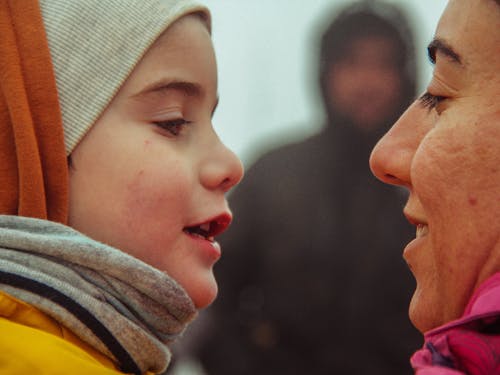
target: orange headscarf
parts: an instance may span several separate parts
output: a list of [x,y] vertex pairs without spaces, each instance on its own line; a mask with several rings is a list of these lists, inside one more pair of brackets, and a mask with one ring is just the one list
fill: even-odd
[[52,63],[38,0],[0,0],[0,191],[0,214],[19,215],[52,220],[66,224],[68,208],[68,170],[64,142],[61,115]]

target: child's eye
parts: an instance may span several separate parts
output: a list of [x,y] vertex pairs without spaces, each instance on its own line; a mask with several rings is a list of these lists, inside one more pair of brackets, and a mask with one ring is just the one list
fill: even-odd
[[172,120],[164,121],[158,121],[154,122],[154,124],[164,130],[168,131],[171,135],[176,136],[180,135],[181,132],[184,126],[190,124],[190,121],[188,121],[182,118]]
[[446,99],[445,97],[441,96],[437,96],[432,94],[428,92],[425,92],[419,99],[420,103],[426,108],[430,110],[434,109],[440,102]]

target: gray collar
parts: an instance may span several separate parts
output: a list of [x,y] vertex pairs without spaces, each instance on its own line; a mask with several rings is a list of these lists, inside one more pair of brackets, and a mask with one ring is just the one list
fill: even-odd
[[160,372],[165,371],[170,359],[170,352],[167,345],[181,334],[187,325],[196,315],[194,304],[183,289],[168,275],[116,249],[95,241],[66,226],[48,221],[24,217],[0,215],[0,289],[38,308],[64,325],[86,342],[115,361],[122,371],[131,373]]

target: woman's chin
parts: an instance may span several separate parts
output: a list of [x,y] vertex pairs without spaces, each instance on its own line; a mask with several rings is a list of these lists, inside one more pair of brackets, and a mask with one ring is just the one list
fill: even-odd
[[435,328],[441,324],[442,324],[437,318],[438,316],[435,304],[430,303],[426,303],[424,296],[420,290],[417,285],[417,288],[411,300],[409,308],[409,317],[413,325],[423,334],[428,331]]

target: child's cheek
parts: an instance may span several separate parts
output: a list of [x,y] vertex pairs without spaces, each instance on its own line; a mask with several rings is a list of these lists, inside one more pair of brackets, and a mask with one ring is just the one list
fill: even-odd
[[126,187],[125,204],[124,211],[129,230],[139,230],[148,232],[150,236],[156,239],[171,228],[181,226],[181,213],[186,214],[189,204],[190,191],[188,188],[188,182],[181,172],[180,168],[175,166],[173,168],[163,165],[159,165],[155,168],[142,169],[134,173]]

